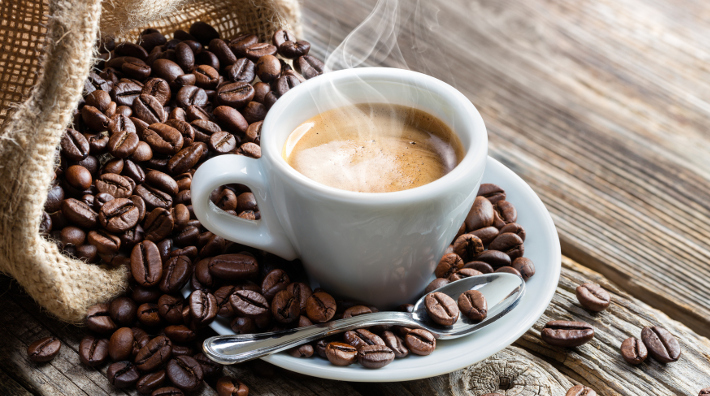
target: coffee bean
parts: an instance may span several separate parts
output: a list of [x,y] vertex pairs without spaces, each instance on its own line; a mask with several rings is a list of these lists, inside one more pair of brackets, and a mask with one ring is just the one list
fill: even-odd
[[495,217],[493,225],[500,229],[507,224],[514,223],[517,219],[517,212],[514,206],[509,202],[504,200],[500,200],[494,205],[495,213],[494,212]]
[[168,172],[174,175],[182,173],[194,167],[200,159],[207,151],[207,144],[200,142],[198,142],[186,148],[184,148],[173,156],[167,163],[167,168]]
[[486,198],[478,196],[475,200],[470,211],[465,219],[466,231],[473,231],[482,228],[492,226],[494,219],[494,209],[492,204]]
[[394,357],[398,359],[406,357],[409,353],[409,350],[405,347],[404,342],[400,337],[388,330],[383,332],[382,338],[386,346],[390,348],[394,352]]
[[238,290],[230,298],[230,302],[236,314],[252,317],[263,315],[269,312],[269,305],[265,297],[257,292],[249,290]]
[[384,341],[377,335],[366,329],[357,329],[353,331],[348,331],[344,333],[344,340],[349,344],[359,349],[363,346],[372,345],[385,345]]
[[81,362],[86,365],[92,367],[97,367],[103,365],[108,357],[108,347],[109,341],[106,339],[100,339],[90,335],[86,335],[82,340],[79,347],[79,357]]
[[88,329],[100,334],[107,334],[113,332],[117,327],[116,325],[110,317],[109,305],[105,303],[101,303],[88,308],[86,316],[86,324]]
[[458,320],[459,314],[459,310],[454,300],[449,296],[440,292],[434,292],[429,294],[425,298],[425,306],[428,316],[435,322],[443,326],[451,326]]
[[200,325],[205,325],[210,323],[216,316],[218,308],[215,296],[210,293],[199,290],[195,290],[190,295],[188,300],[189,300],[190,313],[194,323]]
[[505,191],[497,185],[488,183],[486,184],[481,184],[478,191],[477,195],[482,196],[488,199],[494,205],[501,200],[505,200],[506,196]]
[[437,289],[446,285],[451,282],[446,278],[435,278],[425,289],[424,293],[429,293]]
[[182,312],[183,306],[183,299],[166,294],[164,294],[159,298],[158,303],[158,312],[160,317],[164,320],[169,323],[175,324],[179,324],[183,322]]
[[248,396],[249,392],[249,388],[241,382],[235,379],[228,377],[221,377],[217,382],[215,390],[217,391],[218,396]]
[[306,79],[310,79],[319,75],[323,74],[325,67],[324,63],[318,59],[310,55],[304,55],[299,57],[295,63],[296,70],[303,75]]
[[535,274],[535,267],[532,261],[528,258],[523,257],[519,257],[514,260],[511,266],[518,271],[523,279],[526,281]]
[[291,59],[306,55],[307,55],[310,49],[310,44],[306,41],[302,41],[289,41],[285,42],[280,46],[278,47],[278,51],[283,57]]
[[[170,326],[166,326],[163,330],[166,336],[170,338],[172,342],[181,343],[188,343],[194,341],[197,337],[197,333],[190,328],[184,325],[172,325]],[[179,351],[176,351],[176,347],[174,344],[172,353],[174,357],[180,354]],[[192,354],[190,353],[183,353],[186,354]]]
[[170,60],[166,59],[158,59],[152,63],[153,74],[157,77],[164,79],[170,85],[178,76],[185,74],[181,67],[176,63]]
[[115,102],[120,106],[127,106],[132,107],[135,100],[142,92],[143,88],[142,86],[133,81],[122,81],[117,84],[111,92],[111,94]]
[[359,348],[357,354],[358,361],[363,367],[372,369],[384,367],[393,361],[395,357],[395,353],[388,347],[384,345],[367,345]]
[[286,272],[280,269],[276,269],[269,272],[264,278],[261,285],[261,293],[267,300],[271,300],[279,291],[285,290],[290,282],[290,280]]
[[236,82],[240,82],[251,83],[254,79],[256,75],[256,67],[254,63],[250,60],[246,58],[239,59],[233,64],[229,66],[224,70],[225,76],[229,81]]
[[164,387],[154,390],[151,394],[151,396],[184,396],[184,392],[181,390],[177,388],[173,387]]
[[127,327],[122,327],[115,331],[110,338],[108,350],[110,357],[115,361],[127,360],[131,355],[133,350],[134,340],[133,331]]
[[259,268],[256,260],[251,256],[243,254],[226,254],[213,257],[209,263],[209,271],[212,275],[227,281],[234,281],[244,279],[256,275],[258,272]]
[[81,115],[85,125],[92,130],[98,132],[102,131],[106,129],[110,120],[108,117],[99,110],[93,106],[85,105],[81,110]]
[[292,75],[283,75],[276,80],[274,88],[274,91],[279,97],[284,95],[288,91],[301,83],[299,79]]
[[541,332],[541,337],[544,342],[551,345],[565,347],[576,347],[582,345],[591,340],[594,336],[594,330],[592,326],[584,322],[568,321],[549,321],[544,327]]
[[145,184],[138,185],[135,190],[136,195],[142,198],[146,205],[146,209],[154,211],[156,209],[168,210],[172,206],[173,202],[171,195],[151,185],[143,183]]
[[[172,232],[174,225],[174,221],[170,212],[166,209],[158,207],[160,208],[153,209],[146,217],[144,223],[144,227],[146,234],[146,240],[159,241],[164,239]],[[150,192],[156,197],[158,193],[168,195],[157,190],[155,190]]]
[[438,278],[447,278],[454,273],[463,267],[464,263],[460,256],[454,253],[445,254],[441,259],[435,270],[435,276]]
[[109,307],[109,313],[111,318],[117,325],[124,326],[130,326],[136,320],[137,304],[129,298],[124,296],[125,297],[119,297],[110,302]]
[[141,348],[136,356],[135,361],[136,367],[143,372],[150,372],[161,366],[170,359],[172,348],[172,344],[169,338],[163,335],[159,335],[148,342],[145,346]]
[[28,358],[35,363],[43,363],[48,362],[55,358],[59,353],[61,346],[61,341],[57,338],[53,336],[49,336],[38,340],[29,345],[27,350]]
[[158,326],[161,321],[160,317],[158,313],[159,310],[157,304],[151,303],[144,303],[138,307],[137,311],[137,315],[138,321],[144,325],[149,327]]
[[184,144],[183,134],[178,129],[174,128],[167,124],[161,123],[153,123],[141,133],[143,138],[155,153],[172,155],[176,153],[182,149]]
[[474,276],[482,275],[483,273],[479,271],[469,268],[463,268],[458,271],[452,274],[448,277],[449,282],[454,282],[458,280]]
[[159,286],[160,290],[164,293],[175,293],[182,289],[190,278],[192,267],[190,259],[185,256],[171,257],[164,265],[162,277]]
[[584,283],[576,288],[576,296],[580,304],[591,311],[598,312],[602,311],[608,307],[611,301],[611,297],[608,292],[598,285],[591,283]]
[[314,348],[309,344],[304,344],[290,349],[286,352],[290,355],[297,358],[308,358],[314,355]]
[[100,225],[110,232],[120,233],[132,228],[138,223],[139,217],[139,210],[130,199],[124,198],[116,198],[103,205],[99,213],[98,218]]
[[629,364],[636,365],[641,364],[648,357],[648,352],[646,346],[638,339],[634,337],[630,337],[622,342],[621,347],[621,352],[622,356]]
[[160,123],[167,121],[167,115],[164,110],[163,106],[158,99],[150,95],[142,94],[135,99],[132,109],[137,118],[149,124]]
[[162,370],[157,372],[147,374],[139,378],[136,384],[136,388],[140,394],[149,394],[155,390],[163,386],[167,377],[165,372],[166,371]]
[[326,345],[325,352],[327,358],[333,365],[340,366],[347,366],[357,361],[358,355],[358,349],[348,344],[337,342],[331,342]]
[[62,138],[60,143],[62,154],[71,160],[78,161],[84,159],[89,155],[90,149],[89,143],[83,135],[74,129],[68,128]]
[[364,314],[372,313],[372,311],[369,307],[362,305],[356,305],[345,310],[342,315],[343,319],[347,318]]
[[53,185],[50,189],[45,204],[45,210],[49,213],[53,213],[59,211],[61,208],[62,202],[64,199],[64,191],[61,186],[57,185]]
[[236,148],[237,142],[236,138],[231,134],[227,132],[221,131],[212,135],[209,140],[209,145],[210,149],[220,154],[225,154],[230,152]]
[[306,314],[311,321],[315,323],[322,323],[331,320],[335,314],[336,310],[336,303],[334,298],[326,292],[314,292],[308,299],[306,305]]
[[523,240],[517,235],[513,233],[500,233],[490,244],[489,248],[492,250],[496,250],[505,253],[509,256],[512,261],[519,257],[522,257],[524,253],[524,249]]
[[158,248],[153,241],[147,240],[134,246],[131,253],[131,270],[133,277],[140,286],[153,286],[158,284],[163,276],[162,271],[162,262]]
[[509,223],[504,226],[500,229],[500,233],[505,233],[509,232],[518,235],[524,242],[526,235],[524,228],[520,225],[516,223]]
[[243,82],[237,82],[225,84],[218,88],[216,93],[219,103],[222,105],[230,106],[236,108],[244,107],[247,103],[253,99],[255,93],[253,88],[249,83]]
[[484,245],[488,245],[499,235],[499,231],[496,227],[490,226],[489,227],[485,227],[474,230],[469,232],[471,234],[479,237]]
[[516,269],[511,266],[504,266],[499,268],[494,272],[500,272],[509,273],[522,277],[522,276]]
[[676,361],[679,359],[681,352],[680,345],[677,339],[669,332],[665,328],[658,326],[654,326],[650,327],[644,327],[641,334],[641,337],[649,353],[653,358],[662,363],[667,363]]
[[244,55],[251,60],[255,62],[260,58],[267,55],[276,55],[277,51],[277,47],[273,45],[266,43],[256,43],[247,47],[244,51]]
[[475,261],[485,262],[493,267],[510,266],[512,261],[509,255],[503,252],[496,250],[490,250],[490,249],[483,252],[475,257]]
[[460,295],[458,299],[458,306],[462,314],[473,321],[483,321],[487,316],[487,302],[484,295],[480,292],[476,290],[468,290]]
[[105,173],[97,178],[95,181],[95,186],[99,193],[105,193],[117,198],[129,198],[133,191],[133,187],[130,181],[123,176],[111,173]]
[[215,89],[220,82],[222,78],[219,73],[214,66],[203,64],[198,66],[193,72],[196,79],[195,83],[197,87],[204,89],[211,90]]
[[436,339],[433,334],[426,330],[422,329],[414,329],[406,333],[405,342],[406,347],[413,353],[417,355],[424,356],[429,355],[436,348]]
[[191,106],[198,106],[202,107],[206,105],[209,101],[207,94],[204,89],[193,85],[186,85],[181,88],[178,92],[176,96],[176,104],[181,107],[185,109]]
[[459,256],[466,262],[470,261],[484,251],[484,247],[482,241],[477,236],[470,234],[463,234],[455,240],[453,246],[454,252]]
[[127,361],[120,361],[122,362],[117,362],[110,365],[107,370],[107,378],[112,385],[117,388],[124,388],[135,385],[139,378],[139,374],[134,365]]
[[566,394],[566,396],[596,396],[596,392],[592,389],[588,387],[581,385],[576,385],[568,390]]
[[85,167],[78,165],[71,165],[65,172],[65,179],[67,183],[78,190],[84,190],[88,189],[91,185],[93,180],[91,174]]
[[203,373],[200,365],[194,358],[187,356],[178,356],[178,357],[169,361],[166,370],[167,376],[174,385],[184,391],[190,391],[194,390],[202,384],[203,378]]
[[299,303],[292,293],[287,290],[280,290],[274,297],[271,303],[271,311],[275,320],[285,324],[292,323],[299,319],[300,309]]
[[77,246],[81,245],[85,242],[86,235],[84,231],[77,227],[69,226],[61,229],[61,241],[64,246],[72,245]]
[[93,228],[97,226],[98,219],[98,215],[89,205],[73,198],[69,198],[62,201],[61,208],[63,214],[69,221],[83,228]]

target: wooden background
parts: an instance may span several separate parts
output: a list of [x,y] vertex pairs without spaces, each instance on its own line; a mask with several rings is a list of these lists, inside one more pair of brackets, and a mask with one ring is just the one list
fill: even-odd
[[[357,384],[308,378],[272,368],[270,378],[254,375],[265,368],[251,364],[227,369],[249,385],[252,395],[436,395],[440,394],[477,395],[496,390],[507,395],[563,395],[572,384],[585,383],[602,395],[695,395],[710,384],[710,251],[710,71],[710,3],[698,0],[454,0],[430,2],[405,0],[398,3],[397,50],[387,56],[380,48],[365,64],[407,67],[439,77],[460,89],[480,110],[489,131],[490,154],[522,176],[540,196],[554,217],[562,241],[563,273],[555,300],[535,326],[514,345],[473,367],[427,380],[388,384]],[[0,394],[124,394],[111,388],[102,373],[80,367],[76,351],[82,332],[48,318],[8,280],[3,278],[0,318]],[[324,58],[374,8],[376,1],[306,0],[303,5],[305,36],[313,45],[312,52]],[[651,361],[635,368],[624,363],[617,350],[622,340],[650,324],[662,324],[681,339],[683,354],[679,362],[664,365]],[[593,341],[572,351],[548,346],[539,341],[539,329],[550,318],[582,319],[594,325],[598,333]],[[613,292],[614,302],[606,315],[591,315],[576,304],[573,287],[586,280],[596,280]],[[60,357],[48,365],[34,366],[26,360],[25,348],[34,338],[52,333],[66,341]],[[351,48],[362,50],[362,43],[352,43]],[[202,394],[215,394],[206,387]]]

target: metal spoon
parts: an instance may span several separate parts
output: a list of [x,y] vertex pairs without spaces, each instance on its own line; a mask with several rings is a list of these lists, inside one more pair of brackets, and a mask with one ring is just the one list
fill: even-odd
[[389,311],[365,314],[306,327],[266,333],[216,336],[205,340],[203,347],[204,353],[215,362],[225,365],[239,363],[282,351],[338,333],[354,329],[378,325],[395,325],[427,329],[438,339],[453,339],[471,334],[494,322],[506,314],[517,305],[525,291],[525,284],[519,276],[507,273],[493,273],[461,279],[435,290],[451,296],[456,302],[461,293],[471,289],[479,290],[485,296],[489,308],[487,318],[480,322],[474,322],[463,316],[452,326],[441,326],[430,320],[426,312],[424,301],[426,295],[419,299],[415,305],[412,313],[394,312]]

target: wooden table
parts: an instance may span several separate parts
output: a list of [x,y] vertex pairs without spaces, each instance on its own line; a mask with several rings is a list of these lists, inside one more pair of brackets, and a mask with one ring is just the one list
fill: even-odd
[[[426,380],[386,384],[361,384],[314,379],[267,367],[270,376],[256,376],[265,369],[259,362],[225,369],[249,385],[252,395],[436,395],[440,394],[475,395],[496,391],[510,395],[562,395],[575,383],[590,385],[601,395],[695,395],[710,384],[710,316],[710,135],[707,131],[710,120],[710,3],[694,0],[580,0],[575,2],[544,0],[452,0],[435,2],[401,2],[398,43],[403,55],[377,53],[366,64],[402,66],[431,74],[458,87],[479,108],[488,128],[491,154],[524,178],[540,196],[552,214],[559,231],[564,255],[561,282],[552,303],[538,323],[514,344],[489,359],[462,370]],[[9,280],[3,279],[0,316],[0,394],[96,395],[125,393],[111,388],[102,372],[81,367],[76,350],[83,331],[50,319]],[[376,1],[304,1],[305,38],[312,42],[315,55],[324,56],[367,16]],[[652,360],[635,368],[623,362],[617,349],[624,338],[639,335],[642,327],[655,324],[664,326],[680,339],[683,351],[680,361],[665,366]],[[597,332],[594,341],[573,350],[551,347],[538,340],[541,326],[550,319],[579,319],[593,324]],[[593,315],[581,308],[574,297],[574,287],[586,280],[596,281],[612,292],[614,302],[605,313]],[[66,342],[61,355],[50,364],[34,367],[23,353],[31,340],[52,333]],[[202,394],[216,394],[207,387]]]

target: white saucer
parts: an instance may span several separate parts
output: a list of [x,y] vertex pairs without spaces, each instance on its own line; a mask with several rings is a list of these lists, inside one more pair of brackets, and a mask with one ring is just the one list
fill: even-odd
[[[448,341],[438,342],[436,350],[428,356],[411,355],[402,359],[397,359],[384,368],[375,370],[363,368],[357,364],[347,367],[338,367],[321,358],[294,358],[284,352],[261,358],[277,366],[310,376],[336,380],[362,382],[390,382],[420,379],[451,372],[483,360],[510,345],[529,329],[543,313],[554,295],[559,280],[561,265],[561,253],[559,239],[551,217],[542,202],[535,193],[519,176],[496,160],[489,156],[482,182],[496,184],[506,191],[506,200],[514,204],[518,213],[517,222],[526,229],[525,256],[533,260],[537,273],[527,282],[526,292],[518,306],[502,319],[470,336]],[[227,321],[216,320],[210,325],[218,334],[233,334]]]

